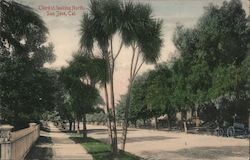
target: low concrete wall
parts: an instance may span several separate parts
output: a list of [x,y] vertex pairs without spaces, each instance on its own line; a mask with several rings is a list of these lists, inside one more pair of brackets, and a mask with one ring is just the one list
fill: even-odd
[[30,124],[29,128],[28,128],[14,132],[10,132],[13,127],[8,125],[4,125],[0,126],[0,140],[1,150],[1,154],[0,156],[1,160],[23,160],[33,145],[40,135],[40,125],[38,125],[35,123],[30,123]]

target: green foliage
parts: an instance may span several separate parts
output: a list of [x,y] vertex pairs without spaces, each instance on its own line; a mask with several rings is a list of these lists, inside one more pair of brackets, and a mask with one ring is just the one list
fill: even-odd
[[16,127],[16,128],[23,127],[29,122],[39,120],[42,113],[47,110],[52,110],[55,105],[55,98],[54,94],[56,90],[53,71],[43,68],[43,65],[48,62],[49,63],[54,61],[55,57],[53,53],[53,45],[51,44],[46,45],[48,30],[40,16],[28,7],[12,1],[8,1],[2,0],[0,5],[1,9],[1,20],[0,63],[0,109],[2,118]]
[[146,111],[156,114],[171,113],[178,111],[186,112],[188,109],[199,106],[207,110],[206,106],[213,107],[217,106],[218,115],[214,115],[214,119],[220,119],[229,120],[235,113],[246,120],[247,107],[249,103],[249,84],[250,80],[249,75],[249,61],[249,53],[250,31],[249,22],[239,0],[231,0],[233,1],[223,3],[221,7],[210,5],[200,19],[195,27],[191,29],[187,29],[182,26],[177,27],[173,40],[180,54],[180,58],[172,60],[172,66],[162,65],[158,66],[155,70],[149,72],[145,79],[141,79],[133,84],[132,93],[132,100],[131,104],[132,108],[142,108],[144,105],[147,109]]
[[229,2],[224,2],[221,7],[210,5],[206,10],[203,16],[199,19],[198,23],[194,29],[186,29],[182,27],[177,27],[176,33],[174,37],[174,42],[181,55],[181,63],[183,63],[182,77],[176,79],[183,79],[183,81],[186,85],[183,90],[187,91],[188,99],[194,104],[200,104],[206,101],[208,101],[222,95],[239,90],[246,80],[241,69],[241,64],[245,58],[246,58],[250,35],[250,27],[246,24],[250,22],[247,20],[245,12],[242,8],[241,2],[237,0],[233,0]]
[[102,111],[98,113],[87,114],[86,118],[87,122],[92,122],[105,123],[107,120],[107,115],[103,112]]
[[44,63],[49,62],[53,62],[55,58],[53,51],[53,45],[51,44],[46,45],[44,44],[47,40],[48,30],[45,25],[44,22],[38,14],[34,12],[32,8],[20,4],[13,1],[10,2],[3,0],[0,5],[1,9],[1,38],[0,45],[3,52],[1,52],[1,56],[13,57],[20,56],[24,57],[28,59],[37,67],[42,67]]
[[[131,107],[129,109],[128,121],[130,121],[132,123],[136,123],[136,121],[145,117],[146,117],[145,113],[147,113],[147,110],[140,109],[139,106],[134,106],[131,104],[130,103]],[[126,102],[127,95],[123,95],[119,98],[121,98],[118,103],[116,107],[116,117],[117,121],[123,122],[124,120],[124,114],[125,110]],[[132,104],[132,101],[131,102]]]
[[[94,106],[102,102],[102,101],[97,90],[92,82],[94,81],[97,82],[99,81],[104,82],[106,81],[105,77],[101,76],[101,73],[106,74],[105,63],[102,59],[91,59],[83,54],[79,53],[74,55],[73,60],[69,61],[69,66],[66,68],[62,68],[60,74],[60,80],[64,85],[65,89],[68,94],[68,104],[64,110],[68,110],[72,113],[70,117],[75,116],[80,119],[84,114],[91,113],[95,111]],[[100,75],[96,74],[100,72]]]
[[124,3],[118,0],[114,0],[110,1],[106,0],[94,0],[89,4],[90,12],[84,14],[83,19],[81,23],[81,38],[80,42],[81,44],[81,48],[87,49],[88,53],[92,53],[93,47],[94,42],[96,41],[103,53],[101,54],[104,56],[109,56],[103,54],[109,54],[104,52],[108,47],[110,42],[109,42],[116,33],[120,33],[121,35],[122,42],[128,46],[136,43],[144,59],[148,62],[155,62],[159,57],[162,44],[163,43],[161,30],[162,26],[162,21],[156,19],[152,17],[152,10],[150,6],[145,4],[128,2]]
[[150,5],[138,3],[126,2],[122,7],[120,22],[120,28],[123,42],[128,46],[136,44],[142,54],[143,59],[147,62],[154,63],[156,62],[160,55],[160,50],[162,46],[163,41],[162,38],[162,21],[152,17],[152,9]]
[[170,69],[167,67],[162,65],[158,65],[156,69],[152,71],[149,72],[149,75],[147,79],[147,86],[146,103],[151,109],[158,107],[158,109],[160,112],[164,112],[166,107],[169,106],[171,106],[171,103],[170,96],[172,92],[172,81],[171,76],[172,78],[172,73]]

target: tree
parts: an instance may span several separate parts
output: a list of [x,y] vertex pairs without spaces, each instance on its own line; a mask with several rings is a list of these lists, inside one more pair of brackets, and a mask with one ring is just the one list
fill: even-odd
[[162,28],[162,21],[152,17],[152,8],[148,5],[137,3],[127,2],[129,3],[125,3],[122,9],[122,19],[121,28],[122,40],[126,46],[131,46],[132,50],[132,56],[130,64],[130,69],[128,89],[124,114],[123,132],[122,143],[122,150],[125,150],[126,138],[127,136],[128,118],[130,107],[131,90],[133,82],[139,71],[144,63],[155,63],[159,57],[162,44],[163,43],[161,30]]
[[146,95],[146,103],[149,109],[154,110],[154,115],[156,123],[156,128],[158,128],[157,123],[157,119],[160,115],[167,114],[168,114],[168,118],[169,128],[170,126],[170,118],[172,118],[172,114],[174,113],[175,108],[172,107],[171,101],[173,90],[172,74],[172,70],[166,65],[162,64],[157,66],[155,70],[149,72],[149,75],[147,79],[147,91],[145,95]]
[[46,45],[48,30],[40,16],[28,7],[12,1],[11,2],[3,0],[0,5],[1,11],[1,18],[0,61],[0,68],[1,72],[0,77],[0,107],[3,118],[12,124],[17,128],[24,127],[27,123],[27,122],[35,119],[38,120],[38,116],[45,110],[51,110],[54,106],[54,97],[53,95],[55,90],[54,86],[53,75],[50,74],[50,71],[43,68],[44,63],[50,63],[54,61],[55,57],[53,53],[53,45],[51,44]]
[[144,127],[146,124],[146,120],[152,118],[154,114],[153,113],[153,108],[149,108],[147,104],[146,98],[148,93],[148,81],[149,73],[151,72],[147,72],[142,75],[136,77],[131,90],[131,105],[129,113],[130,114],[136,115],[137,119],[142,119],[143,121]]
[[[122,4],[120,1],[106,1],[92,0],[90,6],[90,12],[85,14],[82,23],[82,36],[81,41],[82,47],[89,51],[90,55],[94,56],[93,51],[94,42],[97,42],[101,50],[101,55],[107,63],[109,83],[110,83],[110,102],[112,110],[112,116],[111,118],[114,124],[111,129],[113,130],[113,153],[117,154],[117,137],[115,117],[114,89],[113,84],[113,77],[116,59],[119,55],[123,45],[130,46],[132,47],[132,55],[129,85],[128,89],[130,90],[133,80],[140,69],[144,62],[155,62],[158,57],[162,43],[161,34],[161,30],[162,22],[151,17],[152,11],[151,7],[147,5],[135,4],[130,2]],[[127,104],[125,108],[125,117],[123,133],[123,143],[122,148],[124,151],[127,132],[127,117],[129,106],[129,102],[130,94],[127,97]],[[117,52],[114,52],[113,47],[113,42],[114,36],[120,32],[121,39],[121,43]],[[106,105],[110,104],[106,100]],[[140,61],[141,56],[141,63]]]
[[66,68],[62,68],[61,73],[61,79],[64,83],[66,89],[67,89],[70,96],[70,102],[73,110],[76,116],[78,125],[78,133],[79,131],[79,123],[82,118],[83,120],[83,135],[86,139],[87,135],[86,128],[86,114],[91,113],[94,111],[94,107],[98,104],[100,100],[97,98],[100,98],[99,94],[95,87],[96,86],[93,86],[91,82],[93,79],[97,82],[102,80],[103,77],[96,73],[105,73],[106,69],[105,68],[105,64],[102,59],[91,59],[86,56],[84,56],[81,52],[77,52],[69,63],[69,66]]
[[[121,95],[120,99],[117,104],[116,107],[116,114],[117,112],[116,116],[118,117],[116,117],[118,122],[123,122],[124,120],[124,114],[126,102],[126,95]],[[128,119],[128,121],[132,123],[136,128],[137,126],[137,120],[141,119],[140,114],[140,113],[144,112],[142,110],[138,110],[138,108],[132,107],[130,107]],[[130,105],[132,106],[131,103]],[[146,114],[146,111],[145,112]]]
[[[114,0],[110,1],[104,0],[105,1],[97,0],[91,0],[89,8],[89,13],[85,13],[82,20],[81,25],[81,38],[80,42],[81,44],[81,48],[87,50],[87,54],[91,57],[94,57],[93,50],[94,43],[97,42],[99,48],[101,52],[100,55],[105,61],[107,66],[107,73],[105,76],[107,80],[109,80],[109,93],[107,87],[107,82],[104,83],[105,98],[107,111],[108,115],[108,124],[110,139],[112,146],[112,153],[116,156],[118,152],[117,143],[117,139],[115,107],[114,89],[113,78],[115,63],[115,61],[121,50],[123,44],[121,43],[119,50],[115,53],[113,49],[113,38],[118,29],[121,22],[121,12],[120,8],[121,2]],[[112,113],[109,112],[109,105],[111,105]]]
[[181,55],[179,62],[183,64],[179,70],[183,76],[178,79],[183,80],[181,84],[184,92],[176,92],[181,94],[186,92],[187,101],[196,106],[201,105],[205,103],[210,104],[210,102],[222,96],[231,95],[232,92],[237,93],[239,98],[238,90],[244,86],[245,79],[241,72],[241,65],[247,54],[250,34],[249,29],[249,21],[246,17],[245,11],[242,8],[242,3],[238,0],[233,0],[229,2],[224,2],[222,6],[220,7],[212,5],[206,8],[206,12],[204,14],[199,20],[194,29],[186,29],[182,27],[178,27],[174,38],[174,42]]

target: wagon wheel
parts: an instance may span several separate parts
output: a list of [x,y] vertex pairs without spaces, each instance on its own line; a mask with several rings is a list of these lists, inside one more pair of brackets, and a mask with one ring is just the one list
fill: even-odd
[[223,136],[224,132],[222,128],[220,128],[216,130],[216,135],[219,136]]
[[227,130],[227,136],[229,137],[233,137],[235,134],[235,130],[233,126],[230,126]]

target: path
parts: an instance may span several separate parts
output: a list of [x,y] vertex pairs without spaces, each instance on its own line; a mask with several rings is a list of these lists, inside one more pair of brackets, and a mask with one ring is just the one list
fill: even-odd
[[[42,144],[38,142],[38,144],[32,148],[31,153],[27,156],[26,160],[36,159],[41,160],[47,159],[58,160],[93,160],[92,156],[88,154],[86,150],[79,144],[77,144],[69,138],[69,135],[60,131],[58,128],[53,125],[53,123],[49,123],[50,132],[41,132],[40,140],[44,141],[45,138],[46,142]],[[36,153],[39,152],[41,153]]]
[[53,159],[58,160],[92,160],[92,156],[86,153],[88,152],[79,144],[77,144],[73,141],[69,139],[69,135],[60,131],[58,128],[53,125],[53,123],[49,123],[50,132],[49,135],[52,139],[53,145],[52,144],[53,155]]
[[[127,145],[126,146],[126,151],[144,158],[147,160],[249,160],[249,143],[248,139],[240,139],[234,138],[220,137],[205,135],[200,135],[179,133],[175,132],[159,131],[140,129],[130,129],[128,133]],[[107,131],[105,126],[99,126],[87,125],[89,131],[88,136],[107,142]],[[121,129],[119,129],[118,136],[121,137]]]

